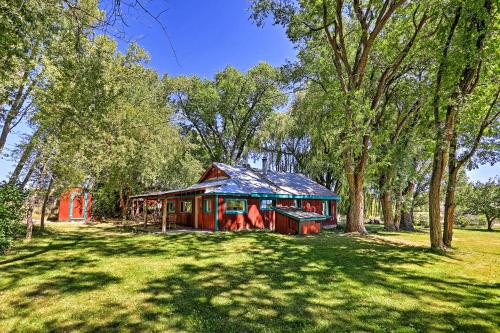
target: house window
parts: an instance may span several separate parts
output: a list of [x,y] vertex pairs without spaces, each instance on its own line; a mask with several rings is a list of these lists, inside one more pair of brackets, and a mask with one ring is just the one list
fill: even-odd
[[225,213],[228,214],[237,214],[246,213],[247,211],[247,200],[245,199],[225,199]]
[[204,213],[210,213],[212,212],[211,199],[204,199],[203,204],[203,209]]
[[168,213],[175,213],[176,209],[175,208],[175,202],[168,202],[168,206],[167,207]]
[[301,199],[293,199],[293,206],[291,207],[300,208],[301,208],[302,203]]
[[331,214],[330,209],[330,201],[328,200],[323,200],[322,203],[322,209],[323,215],[328,216],[332,215]]
[[181,201],[181,213],[191,213],[192,209],[192,202],[190,201]]
[[276,206],[276,202],[275,200],[267,199],[262,199],[260,202],[260,209],[263,210],[271,210]]

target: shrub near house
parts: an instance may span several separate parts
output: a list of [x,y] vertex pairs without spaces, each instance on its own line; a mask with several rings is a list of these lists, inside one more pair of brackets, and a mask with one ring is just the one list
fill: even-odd
[[10,247],[14,239],[22,227],[20,223],[24,212],[23,205],[27,194],[15,186],[11,185],[1,185],[0,188],[0,254],[5,253]]

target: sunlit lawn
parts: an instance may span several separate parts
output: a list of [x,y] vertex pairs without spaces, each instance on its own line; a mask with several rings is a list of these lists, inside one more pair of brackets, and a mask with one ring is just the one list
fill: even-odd
[[83,226],[74,224],[49,224],[50,233],[42,237],[38,236],[30,245],[20,244],[6,256],[0,258],[0,332],[64,331],[92,332],[97,331],[224,332],[304,332],[373,331],[387,332],[452,331],[494,332],[500,328],[500,232],[457,230],[454,238],[455,250],[444,255],[427,252],[428,237],[426,233],[389,233],[379,232],[363,238],[328,232],[312,237],[285,236],[266,232],[153,234],[132,234],[112,225]]

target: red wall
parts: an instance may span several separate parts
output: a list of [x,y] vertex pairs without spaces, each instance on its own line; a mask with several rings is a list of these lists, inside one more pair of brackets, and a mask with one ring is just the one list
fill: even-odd
[[[245,230],[254,229],[264,229],[275,230],[278,217],[274,210],[260,210],[260,198],[244,197],[218,196],[218,230],[225,231]],[[215,215],[216,211],[215,202],[215,195],[210,196],[199,196],[197,211],[198,213],[198,229],[215,230]],[[195,196],[175,198],[167,198],[167,202],[176,202],[176,208],[177,224],[191,227],[195,227]],[[243,214],[225,214],[224,198],[238,198],[247,200],[247,213]],[[322,200],[316,199],[302,199],[302,208],[307,211],[322,213]],[[191,201],[193,209],[191,213],[180,213],[180,201]],[[277,199],[277,206],[292,206],[294,203],[294,199]],[[302,228],[305,233],[316,232],[317,225],[313,222],[312,225],[302,224]],[[203,210],[203,201],[207,199],[211,199],[211,213],[205,213]],[[324,222],[324,224],[333,224],[334,216]],[[335,201],[332,201],[332,214],[334,211]],[[296,226],[293,233],[297,233],[298,226]],[[172,214],[168,214],[170,219]]]
[[[276,226],[275,231],[282,234],[298,234],[299,222],[287,216],[277,213],[276,216]],[[309,234],[316,234],[321,232],[321,221],[305,221],[300,224],[301,230],[300,234],[304,235]]]
[[[190,197],[167,198],[167,202],[175,202],[176,208],[175,214],[167,213],[168,219],[173,219],[174,214],[176,217],[176,222],[178,225],[182,225],[191,227],[195,228],[195,213],[199,214],[198,215],[198,229],[215,230],[215,205],[214,196],[198,196],[197,208],[195,207],[196,201],[194,196],[188,196]],[[181,213],[181,201],[192,201],[192,209],[191,213]],[[205,213],[203,210],[203,201],[206,199],[211,200],[211,213]]]
[[68,191],[61,194],[59,202],[59,212],[58,221],[67,221],[69,218],[70,197],[70,192]]
[[259,229],[268,228],[272,230],[274,227],[274,211],[260,211],[259,207],[260,203],[260,199],[245,197],[237,197],[239,198],[247,200],[247,214],[226,214],[225,211],[224,198],[219,198],[220,205],[219,226],[219,230],[232,230],[255,229]]
[[275,231],[282,234],[297,234],[298,224],[297,222],[284,215],[278,213],[277,215],[276,213],[276,220]]
[[[248,209],[248,214],[226,214],[223,212],[224,208],[224,204],[223,197],[219,197],[220,206],[219,225],[219,230],[231,230],[254,229],[266,229],[275,230],[276,213],[272,210],[259,210],[260,199],[248,197],[234,197],[237,198],[247,199]],[[322,204],[323,200],[317,199],[302,199],[302,204],[301,206],[304,210],[323,214],[322,209],[323,208]],[[332,206],[332,216],[328,219],[324,221],[325,225],[336,225],[335,216],[336,203],[333,199],[331,202]],[[291,199],[277,199],[277,206],[293,206],[295,200]],[[319,226],[311,226],[311,230],[315,230]],[[233,197],[227,196],[226,198],[231,198]]]
[[321,222],[317,221],[305,221],[301,223],[301,233],[302,235],[311,234],[316,234],[321,232]]

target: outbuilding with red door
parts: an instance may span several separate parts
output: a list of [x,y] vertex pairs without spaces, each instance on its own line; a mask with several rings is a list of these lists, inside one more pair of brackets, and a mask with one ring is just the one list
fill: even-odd
[[59,204],[58,221],[85,221],[90,218],[92,202],[92,195],[80,188],[72,188],[62,193],[59,200]]

